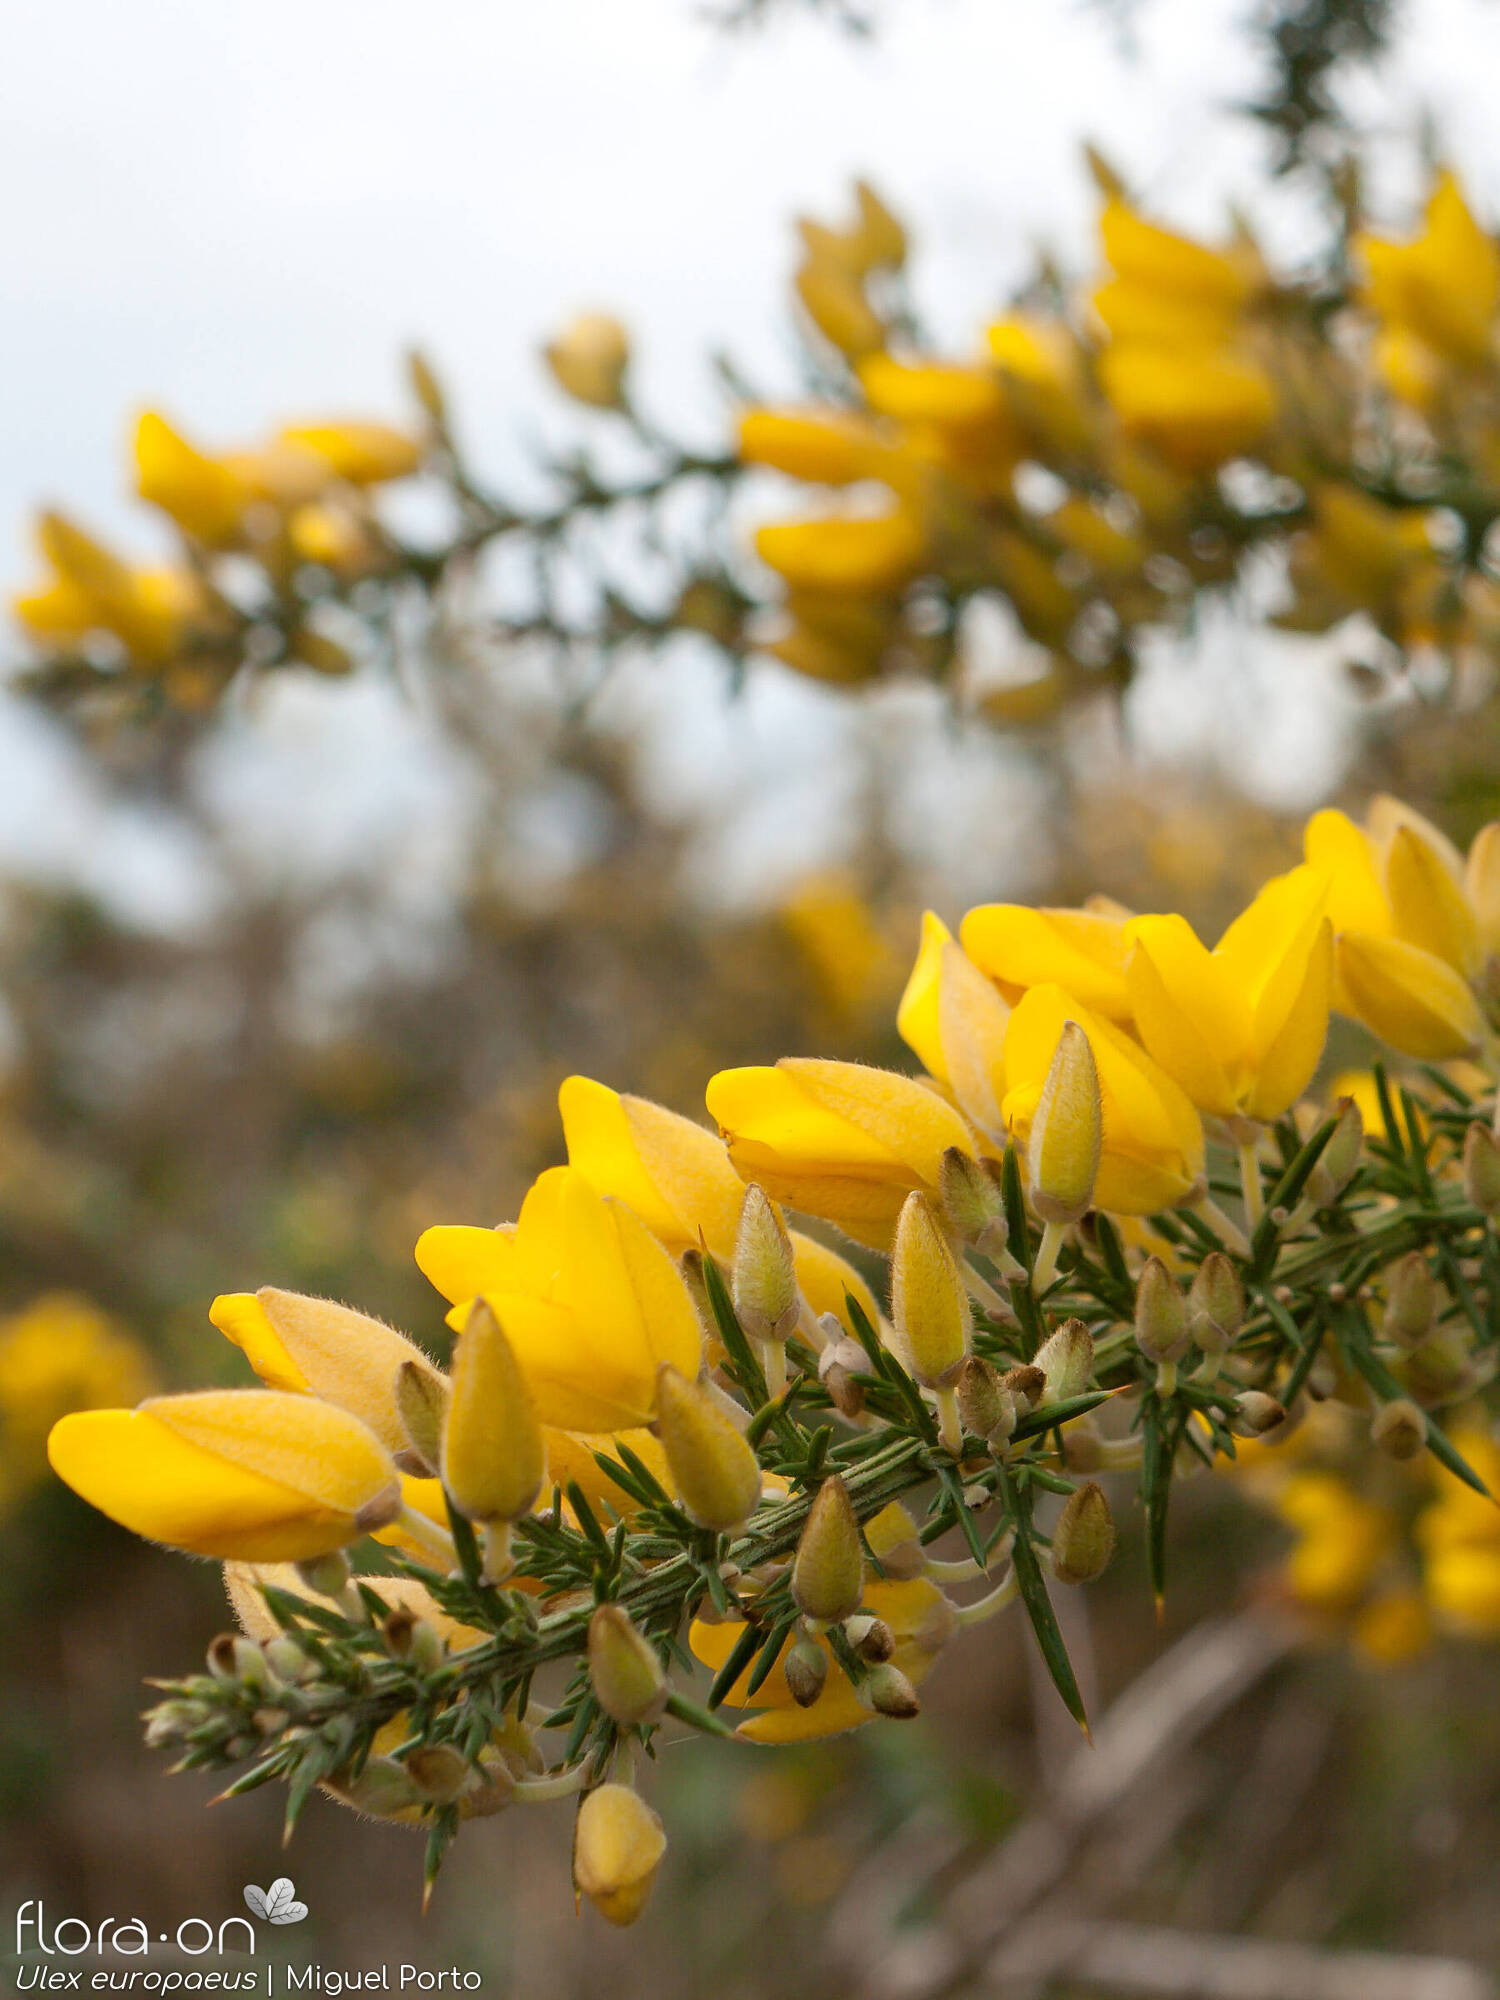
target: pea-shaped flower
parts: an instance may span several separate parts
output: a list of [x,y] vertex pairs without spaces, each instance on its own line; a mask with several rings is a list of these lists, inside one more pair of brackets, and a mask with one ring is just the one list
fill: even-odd
[[226,1390],[153,1398],[138,1408],[74,1412],[59,1421],[49,1439],[49,1459],[58,1476],[99,1510],[136,1534],[196,1554],[249,1562],[299,1561],[332,1552],[393,1521],[401,1507],[401,1489],[391,1456],[368,1428],[346,1412],[310,1396],[267,1390]]
[[417,1243],[417,1264],[441,1292],[456,1304],[449,1321],[462,1329],[472,1299],[483,1295],[503,1326],[543,1423],[583,1432],[618,1431],[648,1423],[655,1409],[657,1370],[667,1361],[692,1380],[698,1372],[703,1334],[693,1300],[672,1258],[634,1213],[619,1200],[597,1196],[577,1169],[566,1167],[545,1171],[528,1194],[513,1230],[444,1226],[429,1229]]

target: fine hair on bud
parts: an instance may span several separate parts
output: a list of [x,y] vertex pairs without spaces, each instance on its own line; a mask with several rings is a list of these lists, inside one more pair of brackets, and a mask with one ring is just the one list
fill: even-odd
[[634,1923],[645,1908],[667,1843],[660,1818],[631,1787],[609,1782],[588,1793],[581,1804],[575,1825],[573,1867],[575,1886],[611,1924],[623,1927]]
[[1033,1209],[1044,1223],[1067,1224],[1079,1221],[1092,1205],[1102,1148],[1103,1123],[1102,1100],[1094,1055],[1086,1033],[1076,1022],[1068,1021],[1064,1026],[1044,1082],[1027,1141],[1028,1190]]
[[1051,1568],[1060,1583],[1079,1585],[1093,1581],[1105,1570],[1113,1555],[1116,1537],[1110,1509],[1100,1485],[1091,1481],[1076,1489],[1065,1502],[1051,1537]]
[[436,1476],[441,1462],[443,1433],[449,1397],[448,1381],[430,1369],[409,1360],[401,1363],[397,1370],[395,1384],[395,1401],[407,1442],[404,1468],[420,1476]]
[[1134,1320],[1137,1344],[1147,1359],[1160,1363],[1177,1359],[1187,1347],[1189,1335],[1187,1303],[1176,1281],[1162,1260],[1154,1255],[1147,1260],[1138,1279]]
[[444,1488],[460,1513],[483,1523],[509,1523],[526,1515],[539,1494],[546,1471],[545,1444],[529,1386],[497,1316],[486,1301],[479,1298],[471,1308],[454,1354],[451,1392],[444,1428],[441,1457]]
[[1500,1212],[1500,1143],[1491,1127],[1482,1121],[1474,1120],[1466,1131],[1462,1156],[1462,1180],[1467,1200],[1487,1218],[1492,1219]]
[[811,1505],[800,1536],[792,1566],[790,1584],[793,1599],[804,1617],[822,1626],[844,1620],[859,1610],[864,1594],[864,1559],[858,1523],[843,1479],[835,1474],[822,1483]]
[[1022,1363],[1006,1371],[1001,1379],[1003,1388],[1014,1398],[1019,1409],[1028,1413],[1040,1405],[1046,1393],[1046,1377],[1042,1369],[1031,1363]]
[[587,1653],[590,1681],[599,1706],[617,1723],[626,1727],[654,1723],[664,1712],[669,1693],[659,1656],[622,1607],[612,1602],[597,1606],[588,1626]]
[[828,1675],[828,1656],[813,1638],[803,1635],[790,1646],[783,1662],[783,1675],[794,1702],[799,1708],[809,1708],[821,1697]]
[[657,1429],[681,1505],[698,1526],[719,1533],[733,1532],[744,1524],[760,1501],[763,1473],[752,1446],[704,1387],[688,1380],[668,1362],[660,1364],[655,1391]]
[[939,1201],[946,1221],[957,1240],[987,1256],[996,1257],[1008,1247],[1008,1223],[999,1176],[992,1162],[977,1160],[956,1146],[945,1149],[939,1167]]
[[893,1657],[896,1642],[893,1630],[885,1620],[870,1615],[863,1615],[845,1620],[845,1635],[861,1660],[873,1664],[883,1663]]
[[1222,1354],[1233,1344],[1244,1322],[1245,1306],[1243,1286],[1232,1260],[1222,1251],[1212,1251],[1204,1259],[1193,1279],[1188,1296],[1188,1317],[1191,1338],[1205,1354]]
[[1389,1269],[1386,1278],[1386,1304],[1381,1325],[1382,1337],[1408,1350],[1418,1348],[1430,1335],[1438,1318],[1439,1300],[1438,1287],[1425,1254],[1419,1250],[1411,1250]]
[[1045,1383],[1044,1400],[1049,1403],[1064,1401],[1085,1393],[1090,1386],[1094,1362],[1094,1344],[1092,1336],[1081,1320],[1073,1317],[1057,1327],[1040,1346],[1034,1358],[1034,1365],[1042,1371]]
[[799,1295],[791,1242],[778,1208],[758,1185],[747,1187],[738,1223],[731,1274],[731,1292],[736,1315],[746,1335],[762,1342],[784,1342],[796,1327],[799,1311]]
[[969,1350],[972,1322],[968,1296],[943,1227],[928,1197],[916,1190],[904,1202],[896,1225],[891,1266],[892,1317],[899,1355],[916,1382],[932,1390],[950,1389]]
[[1346,1095],[1339,1099],[1334,1108],[1337,1122],[1328,1142],[1309,1174],[1306,1189],[1307,1195],[1315,1207],[1323,1208],[1335,1201],[1349,1183],[1357,1169],[1364,1141],[1364,1123],[1358,1104]]
[[1286,1423],[1288,1414],[1284,1405],[1275,1397],[1262,1391],[1250,1389],[1242,1392],[1235,1400],[1235,1413],[1230,1426],[1240,1436],[1255,1437],[1266,1436]]
[[971,1354],[964,1359],[955,1384],[955,1391],[962,1423],[965,1431],[990,1443],[1004,1444],[1014,1432],[1017,1417],[1015,1397],[1004,1385],[999,1371],[985,1358]]
[[890,1660],[872,1666],[859,1689],[860,1696],[876,1713],[890,1719],[909,1720],[920,1715],[920,1703],[916,1690],[908,1676]]

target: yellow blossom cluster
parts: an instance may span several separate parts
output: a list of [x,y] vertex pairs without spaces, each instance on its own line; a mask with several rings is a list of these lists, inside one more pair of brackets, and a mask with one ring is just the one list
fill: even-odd
[[872,230],[869,190],[850,230],[806,224],[797,293],[822,348],[839,363],[846,392],[812,404],[745,409],[738,430],[741,458],[802,482],[813,505],[758,529],[756,552],[783,585],[784,628],[768,649],[798,671],[843,684],[898,670],[970,676],[977,650],[966,643],[964,609],[976,597],[1005,601],[1034,647],[1014,649],[1025,671],[964,690],[1000,721],[1040,721],[1070,697],[1129,675],[1138,633],[1169,624],[1193,597],[1234,577],[1247,550],[1270,542],[1290,550],[1291,588],[1280,622],[1317,631],[1362,610],[1404,649],[1433,643],[1452,655],[1492,645],[1500,607],[1484,537],[1500,511],[1500,247],[1476,221],[1454,176],[1439,175],[1417,235],[1389,239],[1354,217],[1318,272],[1279,275],[1242,221],[1225,243],[1204,244],[1146,217],[1103,167],[1096,280],[1074,292],[1051,275],[968,356],[941,356],[913,340],[900,296],[879,284],[905,252],[900,227]]
[[[1455,1626],[1492,1630],[1500,1540],[1484,1485],[1499,1464],[1478,1400],[1495,1367],[1500,1141],[1477,1109],[1493,1068],[1469,1090],[1433,1071],[1422,1111],[1408,1092],[1369,1143],[1352,1096],[1323,1118],[1306,1111],[1335,1008],[1413,1056],[1494,1059],[1490,938],[1500,826],[1485,828],[1465,861],[1410,808],[1377,799],[1366,827],[1322,813],[1308,827],[1308,860],[1266,884],[1211,949],[1176,914],[984,904],[952,931],[929,914],[897,1019],[923,1075],[805,1056],[719,1072],[705,1094],[715,1129],[576,1075],[558,1097],[567,1161],[540,1174],[512,1223],[429,1227],[415,1249],[458,1341],[447,1371],[405,1335],[347,1307],[270,1288],[219,1297],[210,1314],[265,1386],[170,1396],[63,1417],[49,1440],[53,1467],[81,1496],[140,1535],[227,1563],[245,1634],[216,1642],[209,1675],[156,1712],[159,1738],[231,1762],[271,1738],[267,1775],[300,1773],[376,1814],[452,1828],[470,1814],[580,1790],[575,1881],[612,1922],[638,1916],[664,1846],[661,1824],[633,1787],[631,1744],[670,1717],[723,1732],[712,1711],[744,1708],[740,1739],[776,1745],[916,1713],[920,1684],[957,1630],[1022,1599],[1063,1696],[1083,1712],[1041,1578],[1087,1583],[1110,1561],[1115,1527],[1096,1472],[1139,1471],[1158,1590],[1166,1491],[1178,1466],[1235,1456],[1235,1440],[1294,1438],[1311,1396],[1358,1413],[1370,1453],[1404,1466],[1431,1452],[1449,1479],[1419,1522],[1430,1602]],[[1292,1459],[1277,1502],[1298,1535],[1291,1592],[1321,1609],[1362,1607],[1391,1547],[1385,1509]],[[347,1631],[334,1683],[361,1695],[364,1736],[310,1737],[292,1727],[321,1672],[286,1628],[300,1617]],[[579,1676],[540,1720],[531,1704],[534,1674],[572,1653]],[[343,1553],[372,1535],[404,1580],[353,1580]],[[672,1688],[666,1670],[697,1660],[714,1674],[711,1710]],[[1387,1655],[1416,1614],[1379,1599]],[[548,1769],[537,1735],[567,1727],[570,1747]],[[1033,1512],[1037,1494],[1064,1496],[1045,1534]],[[944,1585],[984,1578],[986,1595],[960,1604]],[[794,1216],[850,1239],[847,1258]],[[928,1552],[950,1530],[969,1554]]]

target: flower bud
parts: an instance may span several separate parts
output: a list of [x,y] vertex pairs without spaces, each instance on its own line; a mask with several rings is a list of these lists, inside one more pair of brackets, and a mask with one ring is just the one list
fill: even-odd
[[410,1361],[403,1361],[397,1371],[395,1385],[395,1403],[408,1443],[407,1452],[400,1457],[411,1460],[402,1468],[421,1476],[436,1476],[441,1461],[442,1437],[449,1398],[449,1388],[445,1378]]
[[425,1798],[402,1763],[389,1757],[373,1756],[366,1760],[357,1777],[347,1780],[336,1777],[329,1781],[329,1787],[342,1802],[374,1819],[392,1818],[425,1804]]
[[838,1622],[857,1613],[864,1595],[864,1560],[857,1520],[842,1477],[835,1475],[825,1480],[813,1501],[801,1533],[791,1571],[791,1595],[804,1616],[823,1625]]
[[746,1190],[738,1225],[731,1275],[734,1310],[745,1333],[755,1340],[784,1342],[796,1327],[799,1309],[799,1294],[791,1244],[781,1214],[759,1186],[751,1185]]
[[1134,1321],[1137,1344],[1148,1360],[1160,1363],[1176,1360],[1188,1344],[1188,1314],[1187,1303],[1174,1278],[1160,1258],[1152,1256],[1143,1268],[1137,1287]]
[[893,1630],[885,1620],[866,1613],[862,1613],[844,1620],[844,1633],[850,1645],[861,1659],[872,1664],[879,1664],[890,1659],[894,1654],[896,1642]]
[[654,1723],[664,1711],[668,1690],[658,1653],[635,1626],[628,1613],[615,1603],[604,1603],[595,1608],[588,1627],[587,1651],[590,1682],[600,1706],[615,1722],[625,1726]]
[[419,406],[427,417],[439,428],[446,423],[446,402],[441,385],[430,363],[421,350],[414,347],[408,350],[405,357],[408,383]]
[[928,1199],[918,1190],[908,1196],[897,1220],[892,1259],[892,1316],[901,1358],[916,1381],[930,1390],[951,1388],[969,1348],[972,1323],[968,1297],[944,1232]]
[[1006,1251],[1008,1240],[1008,1223],[998,1174],[991,1162],[975,1160],[957,1147],[948,1147],[942,1155],[939,1173],[939,1198],[945,1220],[959,1241],[992,1258]]
[[306,1588],[315,1594],[333,1598],[337,1597],[350,1582],[351,1570],[347,1559],[340,1550],[299,1562],[296,1566],[299,1578]]
[[317,1664],[289,1634],[281,1633],[265,1642],[263,1649],[268,1665],[278,1678],[286,1683],[316,1676]]
[[828,1674],[828,1655],[811,1637],[802,1636],[790,1647],[783,1662],[783,1675],[797,1707],[807,1708],[812,1706],[822,1694]]
[[619,410],[625,407],[624,385],[630,357],[629,335],[619,320],[606,314],[588,313],[576,316],[542,352],[556,383],[573,399],[588,406],[606,410]]
[[1349,1183],[1359,1163],[1365,1135],[1362,1115],[1356,1102],[1348,1096],[1339,1099],[1336,1106],[1337,1124],[1326,1146],[1311,1170],[1306,1185],[1306,1195],[1318,1209],[1332,1203]]
[[1045,1380],[1043,1401],[1050,1403],[1063,1401],[1085,1393],[1089,1388],[1093,1369],[1094,1347],[1092,1336],[1081,1320],[1073,1317],[1056,1328],[1038,1350],[1033,1365],[1042,1370]]
[[915,1689],[908,1676],[888,1660],[873,1666],[858,1689],[859,1697],[877,1713],[891,1719],[914,1719],[920,1712],[920,1703]]
[[644,1909],[667,1844],[661,1820],[632,1788],[609,1782],[590,1792],[581,1804],[575,1825],[573,1872],[576,1893],[586,1895],[607,1922],[623,1927],[634,1923]]
[[1065,1503],[1052,1534],[1051,1567],[1058,1581],[1068,1584],[1085,1584],[1099,1577],[1110,1561],[1115,1547],[1115,1530],[1106,1497],[1097,1483],[1090,1482],[1075,1490]]
[[523,1516],[535,1502],[546,1473],[545,1445],[530,1390],[500,1322],[482,1298],[472,1305],[454,1355],[451,1396],[443,1434],[441,1456],[443,1485],[458,1512],[483,1523],[509,1523]]
[[955,1389],[961,1420],[966,1431],[991,1443],[1004,1445],[1013,1433],[1017,1417],[1015,1398],[1003,1383],[999,1371],[986,1359],[970,1354],[963,1363],[956,1378]]
[[1046,1392],[1046,1378],[1043,1370],[1029,1362],[1007,1370],[1001,1379],[1003,1388],[1016,1400],[1018,1412],[1030,1413],[1039,1406]]
[[1465,1194],[1469,1202],[1489,1219],[1500,1213],[1500,1144],[1491,1128],[1480,1120],[1469,1124],[1465,1137],[1462,1158],[1462,1175]]
[[1235,1414],[1231,1427],[1239,1436],[1260,1437],[1273,1431],[1286,1422],[1288,1413],[1284,1405],[1274,1397],[1259,1390],[1245,1390],[1235,1400]]
[[266,1659],[259,1645],[254,1641],[241,1635],[224,1633],[217,1636],[207,1650],[207,1663],[211,1674],[223,1683],[261,1689],[268,1684],[269,1676]]
[[1386,1304],[1381,1327],[1382,1337],[1410,1350],[1421,1346],[1435,1326],[1439,1304],[1437,1286],[1425,1254],[1413,1249],[1392,1266],[1386,1278]]
[[1188,1319],[1191,1338],[1205,1354],[1221,1355],[1232,1345],[1245,1320],[1245,1303],[1242,1283],[1231,1259],[1221,1251],[1213,1251],[1206,1256],[1194,1277],[1188,1296]]
[[1427,1440],[1428,1423],[1425,1414],[1410,1399],[1402,1398],[1386,1404],[1376,1414],[1371,1427],[1371,1441],[1389,1457],[1399,1462],[1410,1460],[1418,1456],[1424,1448]]
[[819,1356],[818,1375],[839,1413],[851,1421],[861,1415],[865,1407],[866,1393],[864,1385],[854,1378],[869,1371],[869,1359],[861,1345],[844,1334],[841,1324],[833,1314],[824,1314],[821,1320],[829,1340]]
[[1472,1391],[1479,1379],[1468,1341],[1456,1327],[1437,1330],[1399,1360],[1393,1371],[1414,1400],[1426,1408],[1437,1408],[1458,1400]]
[[409,1778],[422,1798],[435,1804],[449,1804],[463,1792],[471,1776],[472,1768],[468,1760],[449,1743],[420,1746],[409,1753],[403,1761]]
[[148,1712],[144,1743],[150,1748],[174,1747],[185,1739],[188,1733],[209,1719],[210,1712],[200,1701],[172,1699],[157,1704]]
[[657,1426],[674,1484],[684,1509],[699,1526],[717,1532],[731,1532],[743,1525],[759,1502],[763,1477],[754,1450],[705,1389],[684,1376],[669,1363],[663,1363],[657,1372]]
[[1086,1034],[1076,1022],[1067,1021],[1045,1079],[1033,1119],[1027,1145],[1028,1191],[1033,1209],[1043,1222],[1063,1224],[1078,1221],[1091,1207],[1102,1147],[1102,1099],[1093,1053]]

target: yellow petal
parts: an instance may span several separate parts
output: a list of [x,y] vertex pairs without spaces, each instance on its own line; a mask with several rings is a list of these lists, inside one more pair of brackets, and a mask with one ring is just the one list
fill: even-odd
[[814,590],[881,593],[899,590],[918,573],[927,554],[926,536],[911,516],[899,510],[880,515],[833,517],[765,525],[756,532],[755,545],[761,560],[794,587]]
[[156,412],[147,411],[138,420],[135,438],[138,492],[143,500],[161,508],[187,533],[213,547],[233,539],[238,532],[243,512],[251,496],[225,464],[202,453]]
[[852,1332],[845,1294],[852,1294],[865,1313],[872,1327],[880,1327],[880,1312],[874,1294],[862,1276],[848,1261],[826,1245],[799,1231],[791,1230],[789,1234],[799,1288],[815,1318],[831,1312]]
[[1337,965],[1344,992],[1364,1025],[1394,1048],[1417,1059],[1439,1061],[1471,1053],[1483,1039],[1483,1021],[1476,1000],[1462,977],[1447,962],[1400,939],[1347,934],[1337,941]]
[[476,1295],[503,1287],[514,1269],[512,1232],[464,1225],[437,1225],[426,1230],[418,1240],[414,1256],[419,1268],[441,1295],[456,1304],[465,1303]]
[[897,1030],[930,1075],[947,1087],[950,1083],[942,1051],[939,1012],[940,976],[943,947],[952,941],[952,934],[940,917],[930,910],[924,913],[918,953],[897,1009]]
[[857,415],[832,409],[794,410],[750,409],[741,414],[738,427],[738,453],[743,462],[768,466],[789,476],[811,483],[841,486],[876,475],[890,453],[879,429]]
[[243,1351],[255,1372],[268,1387],[289,1392],[305,1391],[311,1385],[288,1353],[271,1325],[257,1296],[249,1293],[221,1295],[213,1301],[209,1313],[211,1323],[229,1340]]
[[1129,949],[1122,920],[1081,910],[1039,909],[995,903],[972,909],[962,922],[961,940],[968,957],[1014,1001],[1031,985],[1058,984],[1086,1006],[1115,1020],[1129,1020],[1131,1010],[1125,975]]
[[1244,1105],[1246,1116],[1261,1120],[1275,1119],[1292,1106],[1310,1086],[1326,1044],[1333,979],[1334,950],[1331,924],[1321,917],[1312,945],[1303,963],[1293,996],[1267,1043],[1257,1047],[1254,1080]]
[[717,1257],[731,1255],[745,1189],[720,1138],[692,1121],[644,1099],[621,1094],[582,1076],[566,1078],[559,1091],[559,1106],[571,1165],[580,1171],[596,1193],[620,1198],[670,1250],[680,1251],[704,1241]]
[[142,1536],[201,1556],[261,1562],[305,1560],[344,1546],[359,1534],[348,1510],[321,1505],[302,1490],[230,1461],[185,1437],[144,1408],[138,1411],[102,1410],[70,1413],[55,1426],[48,1444],[49,1461],[60,1478],[112,1520]]
[[326,462],[336,477],[356,485],[376,484],[409,476],[420,468],[424,452],[420,442],[411,436],[386,425],[362,420],[284,427],[276,442],[310,452]]
[[1222,973],[1184,919],[1176,915],[1134,919],[1130,930],[1135,943],[1128,979],[1136,1026],[1148,1053],[1173,1077],[1199,1109],[1221,1117],[1233,1116],[1239,1107],[1232,1071],[1248,1046],[1250,1022],[1242,997],[1231,991]]
[[1476,967],[1478,954],[1477,926],[1462,889],[1462,877],[1450,866],[1441,851],[1408,824],[1396,828],[1389,845],[1386,862],[1386,884],[1397,936],[1446,961],[1457,971],[1468,976]]
[[222,1390],[149,1398],[140,1410],[186,1441],[231,1463],[293,1488],[323,1506],[356,1514],[371,1506],[397,1479],[389,1454],[364,1424],[343,1410],[312,1397],[269,1390]]
[[1376,937],[1393,936],[1394,928],[1376,853],[1367,835],[1342,812],[1327,808],[1311,816],[1303,837],[1306,862],[1326,873],[1329,879],[1328,913],[1336,934],[1353,931]]

